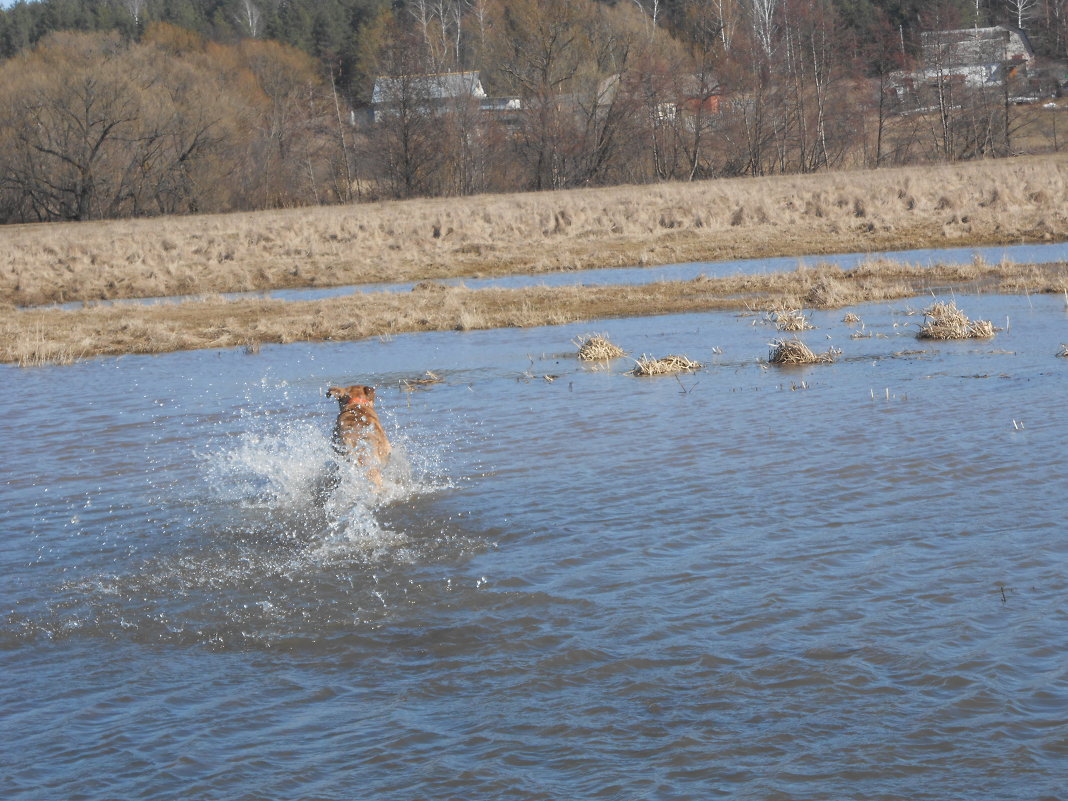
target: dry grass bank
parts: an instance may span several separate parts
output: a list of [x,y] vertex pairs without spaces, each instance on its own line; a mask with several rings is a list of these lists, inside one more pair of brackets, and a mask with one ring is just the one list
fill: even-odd
[[1065,292],[1068,288],[1068,265],[992,265],[980,262],[971,265],[928,268],[876,261],[847,271],[831,266],[785,273],[659,283],[646,285],[550,287],[475,290],[430,284],[408,293],[360,293],[317,301],[297,302],[246,299],[231,301],[220,299],[150,306],[90,307],[76,310],[34,309],[9,313],[0,318],[0,361],[28,365],[70,361],[87,356],[247,346],[253,352],[263,343],[359,339],[405,332],[543,325],[618,317],[723,309],[829,308],[956,289],[963,291],[980,287],[986,292]]
[[52,302],[329,285],[616,266],[649,265],[698,260],[813,254],[946,245],[974,245],[1068,238],[1068,157],[1048,156],[960,164],[539,193],[424,200],[238,214],[0,228],[0,303],[28,305]]

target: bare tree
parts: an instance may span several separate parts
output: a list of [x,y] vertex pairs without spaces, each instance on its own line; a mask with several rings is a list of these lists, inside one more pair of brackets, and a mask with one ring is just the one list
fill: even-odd
[[341,103],[337,90],[333,67],[330,71],[330,86],[337,125],[337,132],[340,149],[344,181],[344,185],[335,190],[339,198],[347,202],[351,201],[354,187],[359,192],[359,186],[355,178],[356,172],[350,152],[346,130],[347,126],[343,118]]
[[142,16],[147,0],[117,0],[121,5],[130,14],[136,26],[141,23]]
[[456,68],[462,61],[461,53],[463,33],[463,22],[468,0],[410,0],[409,11],[429,56],[434,70],[442,70]]
[[739,0],[712,0],[711,5],[714,10],[718,23],[719,36],[725,53],[729,53],[731,48],[741,15],[741,10],[739,6]]
[[1014,24],[1017,28],[1024,29],[1029,22],[1033,19],[1039,9],[1039,0],[1005,0],[1005,6],[1012,16]]
[[585,77],[574,84],[575,135],[569,149],[566,182],[574,184],[601,183],[613,164],[621,144],[621,137],[634,110],[631,96],[626,88],[634,54],[649,42],[645,38],[616,28],[609,18],[609,12],[601,7],[592,7],[590,13],[576,20],[582,41],[587,43]]
[[245,30],[250,37],[255,38],[259,37],[262,16],[260,8],[251,0],[239,0],[236,8],[234,14],[235,19],[239,26]]
[[884,162],[884,140],[886,136],[889,118],[896,103],[896,92],[890,87],[893,74],[904,70],[906,64],[904,55],[898,43],[898,32],[894,30],[885,14],[880,11],[876,15],[868,32],[868,43],[865,48],[864,57],[871,66],[876,78],[874,103],[876,124],[874,154],[870,160],[871,166],[878,168]]
[[3,216],[44,220],[84,220],[135,214],[186,211],[199,207],[202,201],[198,185],[204,156],[217,151],[226,127],[218,122],[226,104],[214,77],[147,44],[126,48],[112,36],[67,33],[50,36],[27,59],[4,64],[0,102],[0,128],[2,175],[8,207]]
[[684,7],[684,16],[689,43],[688,53],[689,59],[684,75],[675,82],[674,95],[678,100],[678,119],[671,121],[680,145],[687,155],[686,172],[680,176],[689,180],[710,174],[711,169],[705,152],[713,125],[718,121],[721,65],[725,62],[732,33],[725,40],[724,29],[737,23],[724,20],[724,16],[733,6],[728,1],[708,3],[697,0],[689,0]]
[[8,158],[6,181],[21,193],[38,219],[86,220],[101,217],[120,204],[129,189],[123,178],[124,168],[114,169],[115,160],[124,159],[125,141],[134,137],[139,108],[120,71],[99,61],[107,57],[85,36],[65,34],[52,37],[45,47],[67,48],[68,60],[56,53],[52,73],[24,77],[15,91],[6,97],[3,112],[8,127]]
[[441,121],[428,70],[431,56],[419,33],[412,35],[393,25],[390,29],[379,57],[379,74],[375,94],[374,148],[391,196],[405,198],[436,193],[443,164],[443,151],[441,145]]
[[1047,0],[1046,7],[1055,51],[1058,57],[1063,58],[1068,56],[1068,0]]
[[650,37],[658,24],[659,17],[661,10],[661,4],[660,0],[631,0],[642,12],[648,16],[650,27]]
[[487,28],[489,23],[490,13],[490,0],[470,0],[470,13],[474,18],[478,32],[477,47],[479,60],[485,57],[487,49]]
[[773,49],[776,18],[782,0],[748,0],[752,29],[766,57],[770,57]]
[[524,119],[517,136],[518,154],[526,163],[531,173],[531,187],[537,190],[562,187],[565,182],[564,163],[570,139],[569,128],[573,118],[562,95],[576,76],[581,62],[579,18],[587,9],[567,0],[517,0],[505,7],[498,27],[501,72],[509,81],[514,91],[522,97]]

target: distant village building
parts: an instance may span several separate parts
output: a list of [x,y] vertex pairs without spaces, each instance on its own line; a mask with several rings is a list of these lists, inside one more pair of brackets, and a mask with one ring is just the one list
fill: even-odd
[[484,113],[504,113],[520,111],[521,105],[518,98],[489,98],[482,85],[479,71],[457,72],[376,77],[371,98],[374,122],[381,122],[384,117],[397,112],[402,104],[409,103],[432,113],[441,114],[465,102],[477,103],[477,108]]
[[688,75],[683,79],[682,96],[676,103],[679,112],[687,114],[691,117],[706,116],[714,116],[720,113],[721,101],[723,97],[722,88],[717,81],[712,80],[710,76]]
[[692,74],[673,76],[668,80],[648,81],[644,75],[633,75],[627,87],[622,86],[622,75],[614,74],[602,80],[599,84],[596,102],[598,106],[607,106],[615,102],[618,92],[622,90],[636,97],[640,97],[652,107],[652,116],[657,123],[672,122],[680,118],[690,124],[701,117],[718,115],[721,111],[722,89],[718,82],[702,76]]
[[1027,35],[1021,30],[1004,25],[991,27],[924,32],[921,36],[918,70],[892,73],[887,91],[898,100],[914,107],[930,102],[930,92],[940,86],[950,86],[977,90],[1003,87],[1011,80],[1021,91],[1030,92],[1033,81],[1016,80],[1032,74],[1035,61],[1034,53]]
[[484,119],[488,120],[492,119],[497,124],[514,130],[521,124],[521,113],[524,107],[519,97],[488,97],[481,100],[480,105],[480,111]]
[[405,104],[410,104],[432,113],[441,113],[458,103],[467,100],[481,101],[487,97],[481,83],[478,71],[388,76],[376,77],[372,93],[373,119],[379,123],[383,117],[395,113]]
[[1014,71],[1033,66],[1034,53],[1027,36],[1023,31],[1003,25],[995,27],[926,32],[921,35],[921,51],[922,69],[915,74],[922,80],[931,81],[952,76],[971,89],[1002,85]]

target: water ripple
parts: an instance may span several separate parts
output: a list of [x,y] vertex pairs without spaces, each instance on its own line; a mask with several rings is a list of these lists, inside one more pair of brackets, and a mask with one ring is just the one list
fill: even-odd
[[[636,352],[724,353],[685,394],[675,381],[628,377],[623,364],[593,372],[560,356],[582,327],[437,334],[370,342],[265,349],[259,356],[213,352],[99,361],[64,372],[0,370],[0,523],[7,535],[0,576],[0,667],[4,672],[1,792],[7,798],[353,798],[786,798],[945,799],[1059,797],[1066,754],[1068,614],[1061,496],[1068,475],[1062,407],[1068,376],[1050,344],[1063,340],[1063,298],[960,298],[971,314],[1014,322],[991,346],[927,346],[921,359],[897,357],[904,340],[851,341],[837,313],[816,320],[847,357],[837,364],[793,373],[760,368],[769,333],[728,314],[611,321],[611,335]],[[322,386],[354,372],[380,384],[379,404],[400,455],[386,493],[376,496],[332,459]],[[52,424],[52,409],[29,400],[46,396],[58,376],[77,379],[87,405],[76,446]],[[396,382],[429,368],[449,377],[424,393],[401,393]],[[870,324],[889,326],[901,309],[876,303],[859,310]],[[532,363],[563,377],[552,383],[516,379]]]

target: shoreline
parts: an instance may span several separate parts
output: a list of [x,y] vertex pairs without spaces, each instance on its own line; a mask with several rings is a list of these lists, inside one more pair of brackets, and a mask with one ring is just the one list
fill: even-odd
[[957,293],[982,290],[985,294],[1068,293],[1068,262],[1041,265],[972,263],[967,265],[919,267],[887,261],[870,261],[849,270],[826,266],[788,272],[633,285],[469,289],[428,284],[405,293],[360,293],[313,301],[289,301],[254,299],[215,299],[149,306],[89,307],[74,310],[28,309],[0,318],[0,362],[26,366],[69,363],[91,357],[242,347],[254,353],[263,344],[284,344],[301,341],[348,341],[406,333],[552,325],[617,318],[703,311],[744,310],[757,311],[775,308],[840,308],[868,302],[893,300],[941,291]]

